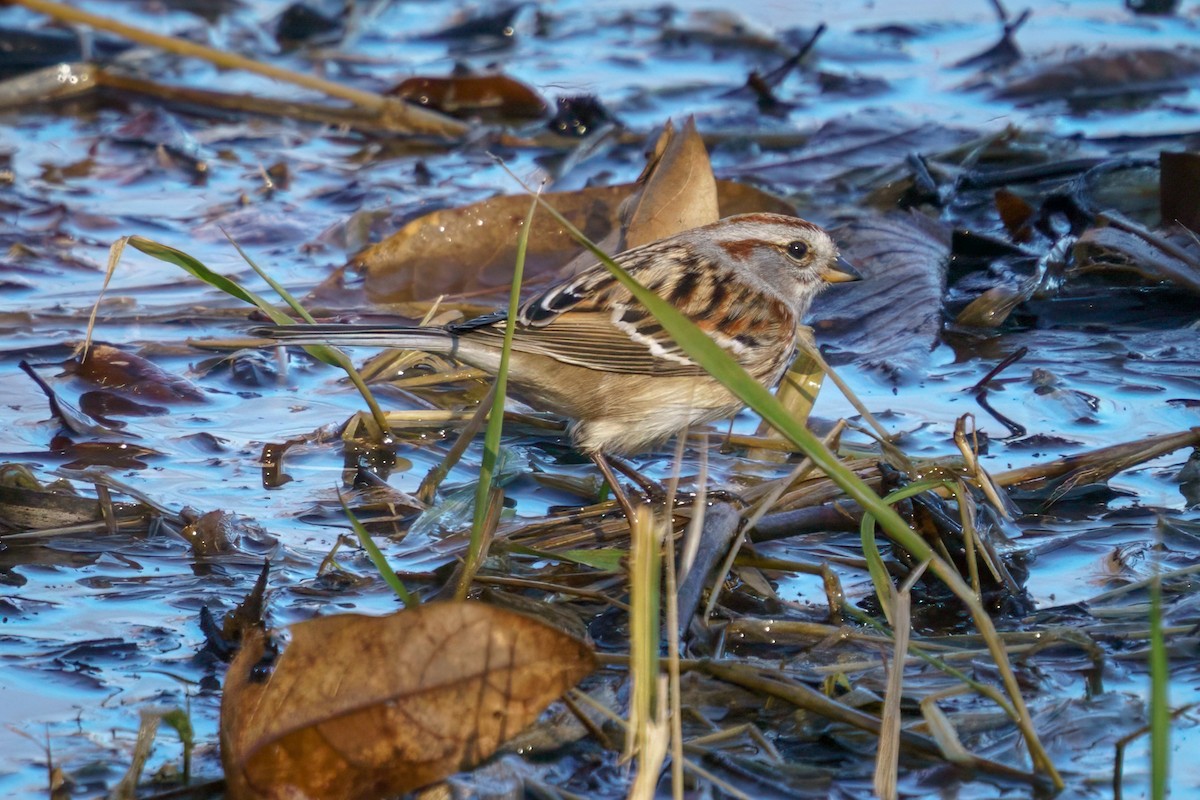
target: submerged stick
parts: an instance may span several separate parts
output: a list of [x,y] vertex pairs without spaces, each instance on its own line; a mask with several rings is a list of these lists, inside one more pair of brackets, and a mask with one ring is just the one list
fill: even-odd
[[1200,426],[1183,432],[1150,437],[1140,441],[1124,443],[1086,452],[1047,463],[996,473],[991,476],[996,485],[1006,487],[1034,482],[1044,482],[1071,474],[1071,485],[1085,484],[1105,479],[1138,464],[1185,447],[1200,447]]
[[358,89],[311,75],[295,72],[243,56],[174,37],[160,34],[49,0],[10,0],[10,2],[63,21],[110,32],[133,41],[180,55],[200,58],[224,69],[239,69],[317,91],[329,96],[345,100],[378,117],[383,124],[391,130],[443,136],[461,136],[469,130],[468,126],[454,119],[408,104],[401,100]]

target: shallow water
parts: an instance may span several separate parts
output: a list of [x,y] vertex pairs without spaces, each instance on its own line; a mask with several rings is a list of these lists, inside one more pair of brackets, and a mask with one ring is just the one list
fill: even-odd
[[[182,347],[187,339],[232,336],[247,327],[239,305],[149,257],[128,250],[101,306],[96,338],[146,353],[162,369],[194,379],[206,402],[172,405],[168,415],[127,419],[131,440],[160,452],[114,474],[169,509],[229,510],[259,525],[233,554],[198,558],[175,536],[72,535],[0,548],[0,792],[22,797],[46,794],[45,747],[88,796],[107,791],[127,763],[141,708],[190,704],[200,775],[215,777],[219,666],[196,656],[204,642],[197,621],[201,605],[220,615],[241,601],[267,555],[273,560],[269,608],[275,625],[347,609],[379,613],[398,606],[377,581],[346,591],[313,576],[344,525],[301,520],[316,502],[335,507],[345,459],[337,439],[287,455],[290,484],[264,489],[259,461],[262,446],[338,424],[361,405],[330,369],[294,359],[281,384],[253,385],[223,369],[201,369],[216,355]],[[180,115],[209,168],[203,176],[120,132],[147,104],[82,102],[0,113],[0,147],[12,176],[0,187],[2,245],[9,249],[0,287],[0,457],[30,466],[44,480],[71,458],[48,451],[56,429],[41,391],[16,366],[24,358],[69,401],[91,386],[60,374],[100,288],[109,244],[121,234],[139,234],[180,248],[257,290],[265,288],[221,234],[224,228],[281,283],[302,294],[348,258],[338,228],[359,209],[382,209],[373,231],[387,232],[421,211],[515,190],[512,180],[481,150],[420,155],[433,179],[418,181],[415,157],[389,154],[353,134],[270,120],[205,119]],[[999,31],[990,4],[766,3],[749,19],[769,36],[826,22],[816,53],[821,70],[880,83],[868,96],[821,95],[811,74],[792,75],[779,93],[798,106],[781,118],[761,118],[751,101],[721,99],[754,68],[770,68],[786,57],[753,44],[662,46],[659,16],[645,4],[561,2],[544,9],[558,18],[548,38],[531,37],[531,12],[521,13],[516,48],[467,58],[476,67],[496,61],[547,95],[594,93],[631,129],[650,132],[666,118],[695,114],[700,130],[741,134],[712,152],[719,177],[754,175],[822,222],[863,201],[844,158],[803,170],[780,165],[807,154],[803,147],[772,151],[753,142],[765,133],[805,133],[852,118],[893,120],[896,131],[928,122],[971,136],[1017,126],[1057,155],[1111,153],[1108,137],[1197,136],[1200,81],[1134,106],[1072,113],[1056,101],[1025,108],[960,89],[977,73],[952,65],[994,43]],[[1170,318],[1099,323],[1059,312],[939,346],[898,384],[876,370],[848,363],[839,371],[912,456],[953,455],[953,420],[969,411],[992,440],[982,465],[998,472],[1085,450],[1200,426],[1200,300],[1172,298]],[[1120,473],[1109,482],[1114,494],[1022,520],[1014,548],[1034,551],[1027,587],[1041,609],[1084,601],[1107,589],[1146,576],[1159,516],[1199,519],[1174,480],[1188,453],[1179,451]],[[1069,666],[1048,673],[1034,712],[1044,716],[1050,750],[1067,774],[1069,796],[1110,797],[1111,740],[1136,726],[1147,681],[1140,660],[1112,659],[1098,706],[1114,729],[1096,737],[1054,727],[1056,705],[1083,700],[1079,679]],[[1072,48],[1175,46],[1200,42],[1196,7],[1170,18],[1134,18],[1116,2],[1039,3],[1016,39],[1028,56],[1053,61]],[[409,33],[440,29],[459,7],[451,2],[389,5],[358,40],[351,72],[370,86],[417,71],[445,72],[454,61],[442,43],[410,41]],[[562,177],[556,189],[635,179],[642,165],[638,147],[605,150]],[[978,406],[969,391],[1002,358],[1023,345],[1030,354],[992,382],[991,405],[1034,435],[1051,437],[1043,447],[1004,443],[1007,430]],[[1199,746],[1193,713],[1174,727],[1173,782],[1181,796],[1200,787],[1200,767],[1182,755]],[[210,30],[218,44],[241,46],[281,5],[255,1]],[[172,78],[198,86],[290,94],[290,89],[188,63]],[[91,2],[83,5],[165,32],[199,24],[185,12]],[[441,456],[435,448],[408,446],[389,484],[410,493]],[[523,479],[510,490],[518,515],[532,517],[573,498]],[[929,796],[993,797],[1003,790],[985,782],[940,789],[914,774],[905,790]],[[1096,295],[1101,306],[1162,308],[1151,290],[1104,287]],[[1179,658],[1170,701],[1177,707],[1200,700],[1195,661]],[[1126,755],[1126,797],[1146,796],[1146,742],[1138,740]],[[820,585],[803,577],[781,582],[783,599],[820,603]],[[520,177],[537,180],[546,172],[533,151],[513,151],[509,162]],[[1167,569],[1195,561],[1196,545],[1181,535],[1168,541]],[[855,412],[827,386],[814,414],[831,419]],[[543,447],[530,447],[534,458],[581,477],[591,471]],[[148,772],[178,761],[177,745],[163,733]],[[287,188],[265,189],[262,171],[280,162],[289,168]],[[450,486],[473,480],[478,448],[447,478]],[[363,576],[372,570],[361,554],[341,551],[342,564]],[[862,170],[889,167],[904,157],[865,155]],[[32,24],[35,16],[5,8],[0,24]],[[1041,392],[1034,369],[1056,375],[1059,391]],[[1196,624],[1196,615],[1181,602],[1170,624]],[[801,559],[807,543],[789,542],[772,549]],[[664,452],[639,461],[651,470],[670,468]],[[870,590],[858,574],[848,588],[858,597]],[[849,781],[845,796],[867,796],[865,786]],[[962,215],[998,234],[999,222]],[[750,433],[757,422],[743,414],[736,429]],[[721,4],[684,2],[684,10]]]

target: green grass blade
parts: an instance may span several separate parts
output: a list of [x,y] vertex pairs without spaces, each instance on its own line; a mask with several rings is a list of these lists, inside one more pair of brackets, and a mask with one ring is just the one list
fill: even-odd
[[520,304],[520,294],[530,228],[538,204],[536,199],[531,204],[518,237],[506,324],[499,366],[495,379],[495,387],[485,435],[480,477],[476,490],[474,519],[467,558],[457,593],[460,599],[464,598],[482,558],[484,527],[487,510],[487,503],[499,454],[511,350]]
[[180,267],[202,281],[234,297],[256,306],[278,323],[280,318],[287,319],[284,315],[259,296],[243,288],[232,280],[211,270],[201,262],[192,256],[177,249],[140,236],[130,236],[127,243],[140,251],[160,260]]
[[619,282],[624,286],[649,310],[685,353],[795,445],[867,513],[875,517],[887,536],[902,546],[919,561],[929,561],[931,569],[968,608],[976,625],[985,639],[1002,678],[1016,714],[1015,720],[1023,735],[1036,767],[1045,771],[1057,789],[1064,786],[1062,779],[1038,738],[1018,683],[989,616],[955,568],[944,560],[883,500],[802,424],[798,423],[770,391],[747,374],[733,358],[671,304],[641,285],[556,210],[539,198],[538,202],[578,241],[604,264]]
[[192,756],[195,748],[195,736],[189,712],[179,708],[166,711],[162,716],[163,723],[170,727],[176,732],[180,739],[182,747],[182,764],[181,773],[183,786],[190,785],[191,775]]
[[316,322],[299,301],[289,291],[270,276],[266,271],[259,267],[256,263],[230,235],[222,227],[222,232],[230,243],[238,252],[242,258],[284,301],[292,310],[306,322],[310,324]]
[[[177,249],[140,236],[130,236],[127,242],[137,250],[160,260],[180,267],[193,276],[215,288],[256,307],[278,325],[293,325],[293,320],[262,297],[242,287],[233,280],[213,271],[193,256]],[[362,396],[382,434],[386,436],[388,429],[385,415],[348,356],[336,348],[322,345],[309,345],[304,350],[325,364],[343,369]],[[230,241],[251,267],[306,321],[313,322],[312,318],[296,299],[254,263],[236,242]]]
[[[177,249],[140,236],[130,236],[127,243],[138,250],[159,260],[178,266],[195,277],[213,287],[258,308],[278,325],[292,324],[293,320],[262,297],[242,287],[233,280],[213,271],[193,256]],[[322,346],[313,346],[305,349],[322,361],[332,366],[343,366],[343,362],[349,363],[345,355],[333,348]]]
[[[868,513],[863,516],[860,526],[860,534],[864,556],[867,562],[868,570],[880,604],[890,625],[894,588],[875,539],[876,520],[872,514]],[[882,498],[889,507],[902,500],[933,489],[951,485],[948,481],[936,480],[927,480],[913,483]]]
[[629,550],[612,548],[549,550],[521,545],[506,544],[504,548],[505,552],[516,555],[523,555],[561,562],[569,562],[607,572],[619,572],[629,557]]
[[362,524],[357,519],[348,505],[340,491],[338,491],[338,499],[361,545],[384,581],[391,587],[407,608],[415,608],[419,603],[418,598],[407,590],[403,583],[388,563],[385,557],[373,541],[372,537]]

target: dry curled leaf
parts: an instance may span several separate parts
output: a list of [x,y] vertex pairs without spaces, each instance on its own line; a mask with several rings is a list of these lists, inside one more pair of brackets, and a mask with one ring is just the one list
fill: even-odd
[[270,797],[351,798],[391,796],[408,792],[478,763],[531,722],[553,700],[594,668],[594,657],[587,645],[531,618],[478,603],[436,603],[382,617],[339,615],[306,621],[290,627],[290,641],[272,665],[263,661],[264,639],[252,636],[229,669],[222,705],[221,742],[229,797],[235,800]]
[[1007,189],[1001,188],[994,193],[994,200],[997,211],[1010,237],[1014,242],[1027,243],[1032,237],[1032,230],[1031,223],[1036,213],[1035,209],[1023,198]]
[[717,188],[706,148],[696,129],[694,118],[689,117],[678,136],[669,121],[656,144],[655,152],[639,180],[640,189],[627,200],[623,249],[640,246],[687,230],[717,221],[720,217]]
[[1004,285],[993,287],[982,293],[961,310],[954,320],[955,325],[978,328],[996,328],[1003,324],[1017,307],[1031,296],[1034,285],[1030,282],[1025,282],[1018,286]]
[[[673,123],[668,120],[632,193],[620,206],[620,222],[599,245],[609,253],[616,253],[662,239],[692,228],[715,222],[721,218],[717,185],[706,148],[695,127],[694,118],[689,118],[680,133],[676,133]],[[590,252],[584,251],[560,271],[571,276],[589,267],[596,262]]]

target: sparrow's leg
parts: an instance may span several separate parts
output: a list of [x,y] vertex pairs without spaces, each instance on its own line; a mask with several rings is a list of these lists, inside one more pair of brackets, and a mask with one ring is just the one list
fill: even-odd
[[600,470],[612,490],[615,497],[622,508],[627,519],[632,526],[635,516],[634,508],[621,486],[612,469],[606,456],[600,452],[591,453],[591,458]]
[[651,502],[656,503],[665,501],[667,494],[666,488],[660,483],[644,475],[626,460],[615,456],[606,456],[606,460],[617,470],[636,483]]

